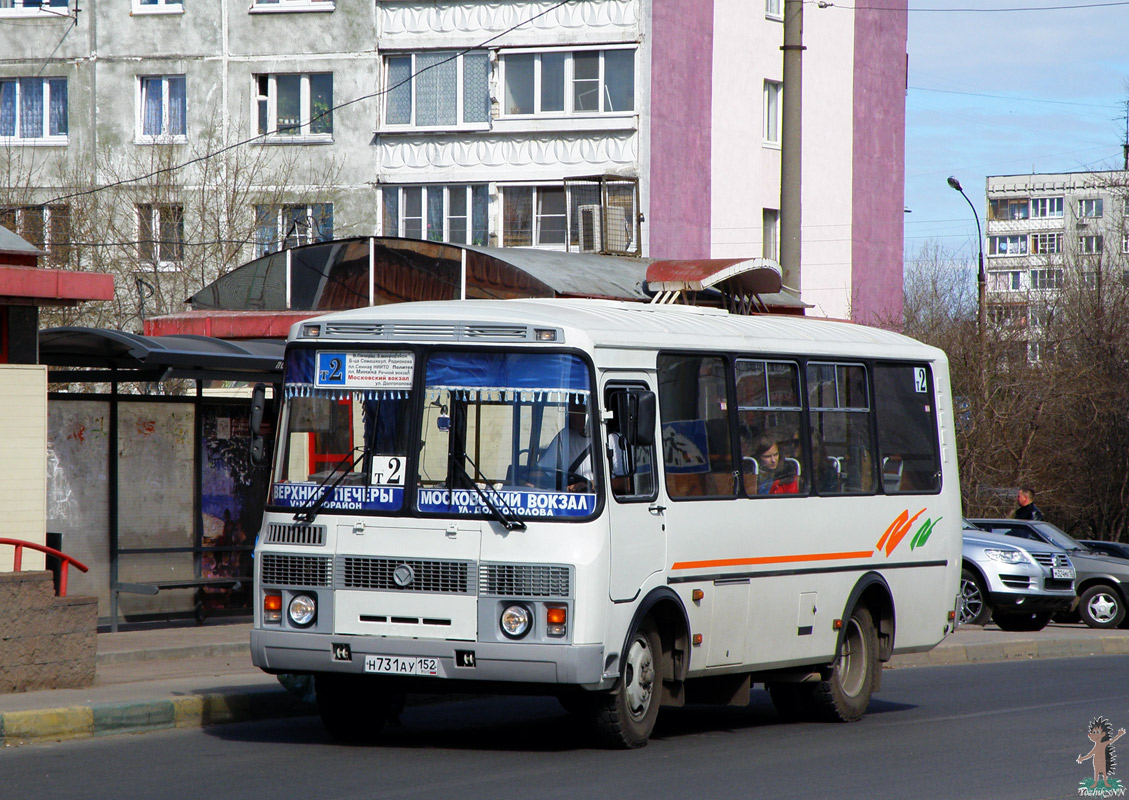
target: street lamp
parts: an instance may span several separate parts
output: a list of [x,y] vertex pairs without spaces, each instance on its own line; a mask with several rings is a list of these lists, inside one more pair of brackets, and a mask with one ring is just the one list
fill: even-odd
[[977,276],[978,294],[978,336],[982,345],[984,340],[986,325],[986,276],[984,267],[983,240],[979,218],[975,206],[964,192],[960,183],[955,176],[950,176],[947,180],[948,185],[961,194],[973,211],[977,229],[978,255],[978,272]]

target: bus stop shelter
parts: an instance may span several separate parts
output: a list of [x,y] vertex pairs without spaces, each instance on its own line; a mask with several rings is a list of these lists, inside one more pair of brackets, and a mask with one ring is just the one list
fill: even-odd
[[250,464],[248,384],[281,382],[283,341],[231,341],[199,336],[144,336],[118,331],[73,327],[42,330],[39,334],[40,361],[49,367],[47,529],[61,538],[61,549],[91,566],[90,572],[72,579],[72,591],[99,597],[99,617],[116,630],[119,620],[161,619],[248,608],[251,596],[251,552],[267,490],[267,470]]

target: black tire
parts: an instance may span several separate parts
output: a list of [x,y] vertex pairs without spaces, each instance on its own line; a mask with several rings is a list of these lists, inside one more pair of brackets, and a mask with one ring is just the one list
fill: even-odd
[[1088,627],[1103,629],[1116,628],[1125,620],[1126,612],[1124,600],[1117,590],[1106,584],[1097,584],[1087,588],[1080,597],[1078,608],[1082,620]]
[[645,623],[630,637],[617,687],[610,693],[596,696],[593,700],[591,712],[598,740],[606,746],[621,749],[631,749],[645,746],[653,730],[658,713],[661,698],[662,666],[662,650],[660,636],[650,623]]
[[961,575],[959,619],[959,625],[986,625],[992,616],[992,610],[989,605],[987,592],[981,579],[972,569],[964,568]]
[[872,695],[878,685],[879,678],[878,643],[877,632],[869,610],[864,607],[856,607],[846,622],[842,635],[839,655],[828,678],[814,685],[815,712],[817,716],[828,721],[847,722],[857,721],[864,715]]
[[1032,632],[1041,631],[1050,622],[1051,612],[1030,613],[1000,612],[993,612],[993,621],[1003,630],[1013,632]]
[[359,744],[370,743],[377,738],[395,704],[397,697],[383,688],[378,679],[358,675],[318,674],[315,679],[316,704],[323,723],[332,738],[342,743]]

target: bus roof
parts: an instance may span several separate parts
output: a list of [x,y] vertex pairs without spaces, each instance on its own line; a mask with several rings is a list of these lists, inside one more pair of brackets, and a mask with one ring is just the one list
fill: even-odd
[[319,339],[340,342],[395,341],[429,343],[450,342],[483,344],[509,344],[525,341],[524,330],[534,328],[555,328],[563,331],[563,344],[587,348],[740,350],[817,355],[843,355],[845,351],[855,356],[944,360],[943,352],[900,334],[848,322],[784,315],[734,315],[720,309],[583,299],[538,299],[484,300],[477,299],[391,304],[343,311],[311,319],[291,327],[290,340],[311,341],[301,334],[305,326],[320,325]]

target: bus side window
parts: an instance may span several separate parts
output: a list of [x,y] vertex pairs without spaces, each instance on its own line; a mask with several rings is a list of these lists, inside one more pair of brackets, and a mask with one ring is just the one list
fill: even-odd
[[733,497],[737,493],[733,462],[731,421],[727,408],[727,386],[725,362],[719,357],[676,354],[661,354],[658,359],[659,395],[663,454],[667,491],[671,498],[708,497]]
[[870,431],[870,406],[865,367],[859,364],[838,364],[809,362],[806,372],[813,454],[815,461],[815,484],[821,493],[836,494],[869,494],[876,490],[876,465]]
[[[738,408],[737,412],[743,489],[745,496],[807,494],[810,484],[807,466],[808,456],[801,432],[802,411],[800,400],[798,364],[788,362],[739,359],[735,363],[735,373]],[[765,458],[756,449],[766,449],[777,454],[774,459]]]
[[607,443],[608,469],[612,493],[619,501],[652,500],[657,496],[657,487],[655,463],[655,445],[652,434],[649,442],[632,444],[623,426],[632,421],[625,419],[634,413],[638,415],[639,406],[638,397],[647,393],[651,398],[651,413],[650,422],[653,428],[654,397],[651,393],[638,388],[614,387],[607,390],[605,396],[605,406],[614,413],[607,423]]
[[877,363],[874,368],[875,410],[879,435],[879,453],[884,491],[889,494],[910,493],[933,493],[940,490],[940,463],[933,387],[929,367],[924,364],[898,365]]

